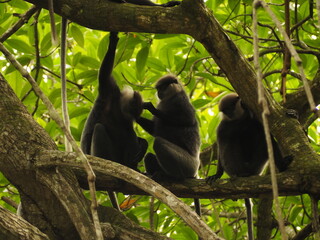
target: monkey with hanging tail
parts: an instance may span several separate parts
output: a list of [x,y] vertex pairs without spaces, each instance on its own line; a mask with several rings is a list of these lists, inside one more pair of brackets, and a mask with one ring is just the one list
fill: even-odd
[[[236,93],[232,93],[223,97],[219,104],[219,110],[222,114],[222,120],[217,128],[218,162],[217,171],[215,175],[211,176],[206,179],[207,183],[211,184],[222,176],[224,171],[232,178],[235,177],[246,177],[258,175],[263,171],[268,159],[268,152],[263,125],[258,120],[249,109],[241,100]],[[292,156],[284,157],[283,159],[278,144],[272,136],[272,144],[274,152],[275,163],[279,171],[285,171],[292,160]],[[250,200],[248,197],[245,201],[247,211],[248,239],[254,240],[253,231],[252,205]]]
[[[137,119],[137,123],[143,127],[146,131],[155,137],[154,146],[155,155],[150,153],[145,156],[145,166],[147,171],[153,178],[182,180],[188,178],[193,178],[197,176],[197,172],[200,164],[199,156],[200,146],[200,138],[197,119],[195,111],[182,85],[174,75],[166,75],[159,79],[156,84],[157,94],[160,100],[156,108],[151,102],[144,103],[144,108],[153,114],[153,119],[148,119],[141,117]],[[200,202],[199,199],[194,199],[196,212],[201,216]]]
[[[99,73],[99,91],[98,96],[88,117],[81,137],[81,147],[84,153],[120,163],[137,171],[137,165],[143,158],[147,149],[148,144],[146,140],[141,138],[137,137],[133,127],[133,121],[137,119],[142,112],[142,99],[139,93],[130,89],[120,90],[115,80],[112,76],[116,47],[119,39],[116,32],[111,32],[110,35],[109,47],[101,65]],[[115,194],[112,192],[108,192],[111,201],[114,208],[120,210],[117,201]]]

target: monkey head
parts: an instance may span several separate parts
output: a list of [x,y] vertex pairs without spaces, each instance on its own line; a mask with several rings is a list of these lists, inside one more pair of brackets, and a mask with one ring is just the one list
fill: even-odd
[[242,103],[241,99],[239,98],[238,94],[234,93],[232,93],[223,97],[220,101],[219,106],[219,110],[222,114],[222,116],[223,120],[230,121],[238,120],[242,118],[247,114],[247,110]]
[[127,119],[134,120],[138,119],[140,116],[143,110],[142,103],[143,103],[141,95],[136,91],[133,91],[130,87],[126,87],[122,90],[121,99],[121,103],[120,101],[121,106],[121,110],[124,115]]
[[158,80],[156,86],[158,96],[160,100],[163,100],[165,97],[166,99],[170,98],[180,92],[184,91],[182,86],[181,84],[174,75],[166,75]]

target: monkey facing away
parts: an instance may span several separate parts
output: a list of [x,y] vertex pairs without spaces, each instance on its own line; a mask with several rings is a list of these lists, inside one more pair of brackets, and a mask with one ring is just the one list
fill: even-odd
[[[253,114],[242,102],[238,95],[234,93],[232,93],[223,97],[219,104],[219,109],[222,114],[222,120],[217,129],[218,161],[217,171],[215,175],[207,178],[207,182],[211,183],[220,178],[224,171],[231,177],[247,177],[260,174],[267,162],[268,158],[268,153],[264,130],[262,124],[255,118]],[[275,162],[279,171],[285,171],[291,161],[291,157],[282,158],[282,156],[278,144],[272,136],[272,142],[274,153]],[[251,204],[250,198],[245,200],[247,210],[248,234],[250,240],[253,239],[253,230]]]
[[[150,111],[154,116],[152,120],[144,118],[137,119],[137,123],[143,127],[146,131],[155,137],[153,146],[156,156],[150,153],[145,156],[145,165],[147,173],[157,178],[158,176],[179,180],[196,177],[200,162],[199,158],[200,140],[198,125],[194,108],[191,104],[187,95],[183,88],[182,84],[178,81],[176,77],[172,75],[168,75],[159,79],[156,84],[157,94],[160,101],[156,108],[150,103],[144,103],[144,108]],[[195,199],[195,207],[198,214],[201,216],[199,199]]]
[[[133,127],[133,121],[139,117],[142,112],[142,99],[139,93],[128,89],[121,92],[112,75],[113,66],[114,62],[116,47],[119,39],[116,32],[110,32],[110,38],[109,47],[99,71],[99,91],[98,96],[90,113],[86,122],[81,138],[81,147],[84,153],[114,161],[137,170],[137,166],[144,156],[148,145],[145,139],[137,137]],[[114,194],[109,193],[112,203],[115,208],[119,209],[116,199]]]

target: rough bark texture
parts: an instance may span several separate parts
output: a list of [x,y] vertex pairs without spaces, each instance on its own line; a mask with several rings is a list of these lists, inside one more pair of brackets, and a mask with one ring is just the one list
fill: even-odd
[[[35,227],[29,228],[36,233],[36,227],[45,234],[51,239],[95,239],[95,235],[89,209],[90,205],[88,201],[83,195],[76,178],[72,171],[65,168],[58,167],[44,168],[38,169],[34,164],[36,159],[40,152],[51,150],[56,150],[56,146],[44,129],[39,126],[25,108],[2,76],[0,74],[0,111],[1,115],[0,122],[0,170],[6,176],[8,180],[18,188],[21,198],[24,218]],[[153,232],[145,229],[133,223],[123,215],[109,207],[107,210],[101,207],[101,219],[110,223],[112,226],[111,231],[109,225],[103,226],[105,236],[112,236],[114,231],[115,239],[148,239],[168,239]],[[2,239],[10,239],[11,236],[23,236],[23,230],[16,228],[14,224],[10,225],[11,229],[7,229],[11,215],[5,215],[6,212],[1,212],[2,222],[0,225],[0,235],[8,237]],[[16,218],[17,224],[24,224],[23,220]],[[18,237],[13,239],[27,239],[29,238]],[[37,239],[37,236],[28,239]]]
[[[10,88],[4,79],[0,77],[0,170],[19,190],[27,220],[51,239],[80,239],[94,239],[94,233],[88,203],[81,192],[75,176],[72,171],[65,167],[37,168],[34,164],[44,151],[56,151],[56,146],[47,134],[32,118]],[[179,6],[171,8],[136,6],[129,4],[119,4],[112,2],[95,0],[91,1],[81,0],[54,0],[54,8],[56,13],[86,27],[107,31],[127,31],[161,33],[176,33],[189,34],[205,46],[207,50],[218,64],[242,99],[258,114],[261,107],[257,106],[256,75],[252,67],[243,56],[235,44],[231,40],[211,13],[200,0],[186,0]],[[289,170],[284,173],[278,175],[280,195],[289,195],[305,193],[317,194],[320,187],[320,159],[311,147],[301,126],[297,120],[288,118],[284,109],[267,93],[268,100],[271,109],[270,122],[272,133],[277,139],[284,152],[294,156],[294,161]],[[233,181],[221,180],[211,187],[206,185],[204,180],[196,180],[173,184],[164,185],[181,197],[218,198],[225,197],[232,198],[259,197],[259,194],[271,193],[271,183],[269,177],[252,177]],[[118,227],[111,218],[112,229],[106,230],[110,235],[114,230],[117,239],[123,239],[130,236],[133,231]],[[292,102],[306,103],[303,91],[294,95],[291,100],[289,95],[287,106],[296,107]],[[303,116],[303,122],[312,115],[309,111],[302,107],[297,109]],[[140,191],[126,184],[121,184],[121,190],[131,193]],[[319,104],[319,81],[314,81],[313,90],[317,96],[315,100]],[[39,0],[27,0],[41,7],[47,7],[47,1]],[[146,230],[142,230],[147,232],[145,239],[152,239],[150,233]],[[120,190],[119,185],[115,184],[113,190]],[[61,158],[69,157],[61,153]],[[57,165],[63,164],[56,161]],[[101,182],[101,186],[107,186]]]
[[[49,240],[49,238],[35,227],[20,217],[3,208],[0,205],[0,239],[13,240],[24,239],[45,240]],[[19,229],[16,232],[15,229]]]
[[[141,6],[138,7],[131,4],[120,4],[108,1],[90,1],[59,0],[54,1],[55,7],[55,11],[59,14],[79,24],[93,29],[97,29],[107,31],[127,31],[161,33],[176,33],[189,34],[205,46],[205,47],[225,74],[234,88],[246,104],[259,116],[261,107],[257,104],[256,75],[253,68],[245,58],[231,39],[227,35],[213,15],[205,6],[201,0],[184,0],[180,6],[169,8]],[[319,156],[313,151],[303,130],[298,121],[288,118],[285,109],[273,100],[270,94],[266,93],[271,110],[271,113],[269,117],[272,133],[277,139],[285,154],[291,154],[296,157],[292,166],[296,166],[303,170],[306,166],[307,161],[310,165],[319,164]],[[41,7],[47,7],[47,2],[39,0],[27,0]],[[304,108],[299,110],[303,113],[305,119],[312,113]],[[319,92],[319,84],[314,85],[314,93]],[[318,96],[315,100],[318,104],[320,100]],[[304,174],[309,174],[307,170]]]

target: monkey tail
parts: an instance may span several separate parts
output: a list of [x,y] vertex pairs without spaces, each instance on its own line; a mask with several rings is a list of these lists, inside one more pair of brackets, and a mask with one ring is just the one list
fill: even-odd
[[246,198],[244,199],[245,201],[246,211],[247,217],[248,233],[248,240],[254,240],[253,233],[253,221],[252,208],[252,204],[250,198]]
[[[196,213],[198,214],[201,219],[202,212],[201,214],[201,208],[200,199],[196,198],[194,198],[194,204]],[[202,240],[199,236],[198,239],[198,240]]]
[[199,215],[200,218],[202,214],[201,215],[201,210],[200,199],[196,198],[194,198],[194,202],[195,208],[196,213]]

